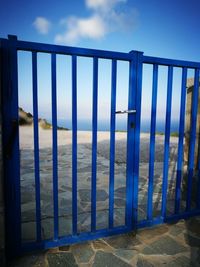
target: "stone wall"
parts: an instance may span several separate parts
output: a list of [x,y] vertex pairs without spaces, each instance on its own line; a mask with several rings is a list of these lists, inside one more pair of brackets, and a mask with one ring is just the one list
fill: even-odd
[[[184,156],[184,160],[185,166],[188,162],[188,154],[190,138],[190,134],[191,118],[192,97],[192,93],[194,88],[194,80],[195,79],[191,78],[187,80],[187,88],[186,111],[185,130],[185,143]],[[196,130],[196,134],[195,153],[195,164],[194,162],[195,170],[197,167],[198,153],[198,149],[200,138],[200,103],[198,106],[198,108],[197,125]],[[199,91],[199,97],[198,102],[199,104],[200,102],[200,93]],[[199,90],[200,92],[200,88],[199,86]]]
[[[188,174],[187,170],[188,166],[188,156],[190,139],[190,135],[191,117],[192,97],[192,93],[194,88],[194,80],[195,79],[191,78],[187,80],[187,95],[186,104],[185,133],[184,157],[184,167],[183,188],[182,198],[186,200],[188,183],[187,177],[188,179]],[[200,93],[199,91],[198,106],[197,120],[196,133],[195,150],[194,165],[194,169],[197,170],[198,158],[198,149],[200,142]],[[192,185],[192,200],[195,206],[195,204],[197,199],[198,177],[198,172],[194,170],[194,173]],[[199,90],[200,92],[200,88],[199,86]]]

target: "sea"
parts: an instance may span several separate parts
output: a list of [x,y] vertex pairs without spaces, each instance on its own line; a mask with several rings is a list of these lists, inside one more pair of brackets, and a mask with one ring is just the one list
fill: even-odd
[[[91,131],[92,129],[92,121],[88,119],[78,119],[77,122],[77,129],[81,131]],[[98,120],[98,131],[109,131],[110,129],[110,121],[106,120]],[[72,129],[72,121],[70,120],[62,119],[58,119],[57,122],[58,126],[70,129]],[[116,131],[127,131],[127,122],[126,120],[122,120],[118,121],[117,119],[116,124]],[[156,132],[160,133],[164,133],[165,131],[165,120],[157,120],[156,123]],[[141,123],[141,132],[147,133],[150,132],[150,120],[142,120]],[[171,133],[178,133],[179,129],[179,121],[177,120],[172,120],[171,123]],[[51,119],[47,121],[51,122]]]

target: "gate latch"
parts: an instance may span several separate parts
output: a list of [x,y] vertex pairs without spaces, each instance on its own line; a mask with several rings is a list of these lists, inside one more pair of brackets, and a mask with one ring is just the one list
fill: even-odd
[[11,131],[10,135],[8,139],[8,141],[6,145],[5,150],[6,158],[10,158],[12,155],[12,151],[16,135],[18,127],[18,121],[17,119],[13,119],[11,122]]
[[120,110],[122,111],[117,111],[114,113],[119,114],[131,114],[136,113],[136,110]]

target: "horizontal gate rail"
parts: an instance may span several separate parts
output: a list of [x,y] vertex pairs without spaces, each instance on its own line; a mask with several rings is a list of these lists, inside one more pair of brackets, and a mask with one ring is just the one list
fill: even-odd
[[163,58],[156,57],[144,56],[143,59],[143,63],[150,64],[155,64],[167,66],[179,67],[194,68],[200,68],[200,63],[196,62],[180,60],[176,60]]
[[81,233],[77,235],[71,235],[58,238],[58,240],[42,240],[40,243],[32,242],[22,244],[21,251],[22,253],[40,249],[47,249],[49,248],[63,246],[67,244],[73,244],[83,242],[83,241],[94,240],[98,238],[106,237],[118,234],[122,234],[130,232],[132,230],[128,227],[124,226],[120,226],[110,229],[106,229],[96,230],[96,232],[87,232]]
[[[91,49],[74,47],[57,45],[46,44],[42,43],[28,42],[17,40],[16,43],[16,49],[18,50],[25,51],[29,51],[43,53],[53,53],[65,55],[72,55],[90,57],[95,57],[107,59],[116,59],[124,61],[130,61],[132,60],[132,56],[128,53],[119,52],[102,50]],[[2,38],[1,40],[7,40]]]

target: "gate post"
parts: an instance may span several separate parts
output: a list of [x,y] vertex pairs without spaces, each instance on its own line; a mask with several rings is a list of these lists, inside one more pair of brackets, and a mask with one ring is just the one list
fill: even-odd
[[17,38],[14,36],[8,36],[8,40],[3,39],[1,40],[2,48],[2,62],[3,67],[2,74],[2,129],[3,155],[4,180],[5,206],[5,223],[6,227],[5,232],[6,257],[11,258],[17,255],[20,249],[21,228],[20,215],[20,176],[19,153],[19,139],[18,116],[18,85],[17,62],[17,51],[16,46]]
[[[139,165],[140,131],[141,104],[142,82],[142,76],[143,56],[143,52],[137,51],[131,51],[132,59],[130,62],[129,92],[129,98],[128,109],[132,109],[136,110],[136,114],[128,114],[128,130],[127,147],[129,147],[127,155],[127,202],[126,223],[130,228],[135,230],[137,225],[138,217],[138,189],[139,169]],[[133,147],[133,150],[129,149]]]

